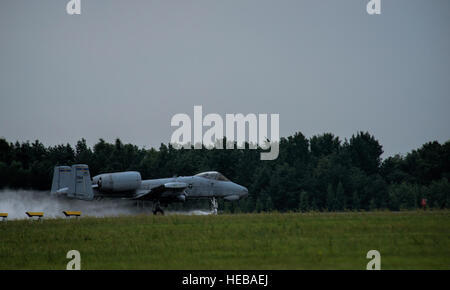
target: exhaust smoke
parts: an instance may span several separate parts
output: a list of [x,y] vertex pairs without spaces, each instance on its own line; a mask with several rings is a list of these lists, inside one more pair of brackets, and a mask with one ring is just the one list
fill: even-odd
[[[17,219],[27,219],[26,211],[44,212],[44,218],[64,218],[62,211],[66,210],[75,211],[82,211],[82,216],[105,217],[127,215],[148,214],[152,214],[152,207],[151,203],[146,204],[144,208],[140,205],[138,208],[135,201],[120,199],[107,199],[88,201],[70,199],[64,196],[53,196],[47,191],[19,190],[0,190],[0,212],[6,212],[9,214],[8,219],[12,220]],[[212,214],[208,211],[198,210],[191,210],[189,211],[166,211],[166,214],[205,215]]]

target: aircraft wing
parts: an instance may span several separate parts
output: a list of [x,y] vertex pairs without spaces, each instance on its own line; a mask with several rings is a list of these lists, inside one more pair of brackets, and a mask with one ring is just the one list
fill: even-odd
[[169,182],[152,188],[149,190],[142,190],[137,193],[137,195],[130,199],[139,200],[150,200],[164,198],[168,198],[177,197],[184,194],[184,190],[189,186],[185,183],[179,182]]

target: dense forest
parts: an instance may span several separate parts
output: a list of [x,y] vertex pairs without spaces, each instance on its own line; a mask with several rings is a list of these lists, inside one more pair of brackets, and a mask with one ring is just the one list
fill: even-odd
[[162,144],[159,148],[143,149],[131,144],[123,144],[118,138],[113,145],[101,139],[92,148],[88,147],[84,139],[77,142],[75,148],[68,144],[46,147],[40,142],[9,143],[4,139],[0,139],[0,188],[25,188],[46,190],[50,188],[53,169],[55,165],[67,165],[82,163],[90,165],[91,176],[101,173],[131,170],[138,170],[145,179],[197,174],[203,171],[214,170],[219,171],[232,180],[247,187],[250,193],[248,198],[240,201],[220,204],[226,211],[240,212],[283,211],[308,211],[312,210],[329,211],[385,209],[395,210],[419,208],[421,199],[426,197],[428,206],[434,208],[450,208],[450,140],[443,144],[436,142],[430,142],[404,156],[396,155],[382,160],[383,149],[375,137],[366,132],[359,132],[348,140],[342,140],[330,133],[314,136],[308,140],[301,132],[280,140],[280,153],[278,159],[271,161],[260,161],[260,150],[218,150],[214,149],[188,150],[184,149],[178,150],[169,145]]

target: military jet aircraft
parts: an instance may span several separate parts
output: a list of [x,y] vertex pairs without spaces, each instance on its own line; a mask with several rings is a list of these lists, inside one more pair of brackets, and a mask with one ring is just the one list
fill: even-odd
[[237,184],[229,180],[219,172],[213,171],[205,172],[192,176],[185,176],[157,179],[142,180],[140,173],[136,171],[131,171],[110,173],[106,173],[95,176],[91,179],[88,166],[84,164],[78,164],[70,166],[55,166],[54,171],[51,192],[54,195],[64,195],[70,198],[86,200],[100,199],[105,197],[110,198],[118,198],[129,199],[138,201],[153,201],[153,214],[161,213],[165,214],[161,206],[174,202],[183,202],[190,199],[210,199],[214,213],[217,213],[217,198],[222,198],[228,201],[238,200],[248,195],[248,191],[246,187]]

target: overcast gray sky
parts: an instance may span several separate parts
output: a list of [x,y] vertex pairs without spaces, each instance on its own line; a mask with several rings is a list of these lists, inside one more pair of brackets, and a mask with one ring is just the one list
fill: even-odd
[[385,155],[408,152],[431,140],[445,141],[450,139],[450,0],[382,0],[382,15],[371,16],[366,13],[367,0],[146,0],[81,0],[82,12],[81,16],[69,16],[64,9],[68,0],[1,0],[0,5],[0,135],[11,141],[41,140],[45,145],[72,144],[84,136],[90,146],[102,138],[112,142],[117,136],[124,141],[148,148],[169,142],[174,129],[170,125],[171,116],[179,112],[193,116],[193,105],[203,105],[203,113],[280,113],[280,136],[288,136],[299,130],[308,137],[329,131],[345,139],[360,130],[368,131],[376,136],[384,147]]

